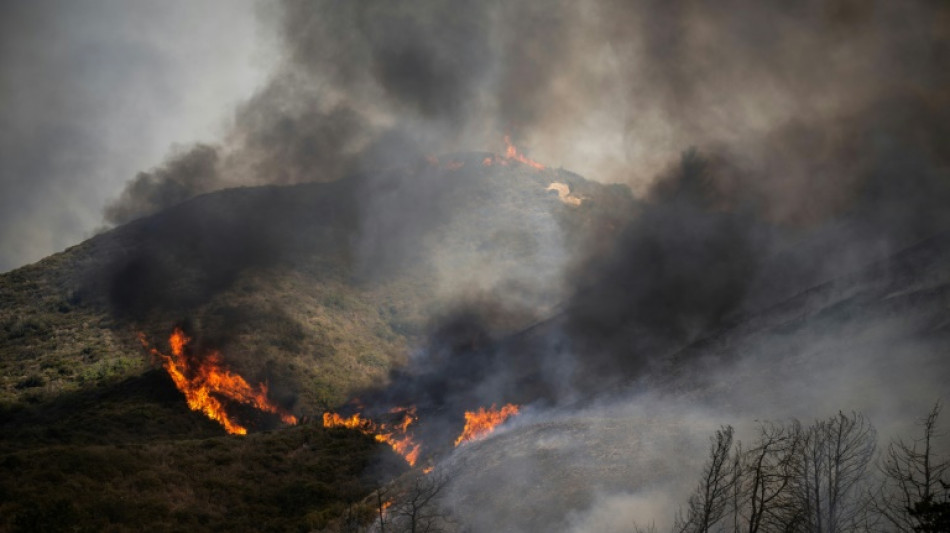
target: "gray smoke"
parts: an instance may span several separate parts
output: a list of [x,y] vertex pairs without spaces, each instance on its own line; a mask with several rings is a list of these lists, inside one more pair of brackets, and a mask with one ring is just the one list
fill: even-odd
[[[402,261],[400,253],[433,253],[417,247],[413,237],[448,220],[439,206],[447,190],[433,173],[405,171],[426,155],[497,145],[506,132],[528,145],[538,160],[569,163],[591,177],[628,183],[641,198],[630,203],[614,234],[586,250],[572,250],[562,313],[542,329],[560,331],[558,340],[537,332],[516,341],[484,324],[501,305],[485,297],[434,329],[432,355],[456,344],[451,332],[481,339],[475,351],[492,363],[473,373],[451,356],[417,360],[422,370],[409,373],[454,381],[456,373],[466,376],[468,388],[507,397],[507,390],[525,386],[521,377],[543,375],[552,342],[567,354],[575,369],[566,397],[596,388],[607,375],[622,382],[649,370],[653,359],[700,339],[760,309],[947,228],[948,111],[942,90],[947,82],[946,7],[938,2],[817,2],[759,4],[588,0],[580,3],[487,2],[353,3],[287,1],[267,12],[281,32],[284,55],[268,85],[238,109],[233,128],[218,146],[197,146],[133,180],[106,216],[119,223],[214,189],[237,184],[327,182],[354,175],[366,175],[355,201],[361,232],[356,264],[384,270]],[[561,371],[532,384],[539,397],[563,399]],[[507,357],[512,341],[525,356]],[[420,388],[406,383],[403,394],[416,395]],[[539,320],[538,309],[521,311]]]
[[[268,85],[239,108],[231,131],[216,148],[216,172],[194,173],[192,151],[182,151],[156,170],[136,178],[105,214],[115,224],[181,201],[181,197],[236,184],[291,183],[334,180],[367,166],[365,150],[396,132],[429,155],[459,150],[498,149],[506,132],[531,149],[536,160],[569,166],[594,179],[628,183],[640,194],[691,145],[728,163],[738,171],[716,186],[735,202],[753,203],[770,220],[794,224],[819,224],[866,201],[884,217],[914,215],[939,184],[945,163],[945,104],[939,95],[947,80],[945,31],[938,22],[945,8],[939,2],[804,2],[789,6],[770,3],[636,2],[589,0],[580,3],[486,2],[420,2],[407,6],[384,3],[286,2],[265,12],[281,32],[284,54]],[[926,226],[908,231],[924,235],[935,221],[901,220],[895,222]],[[399,163],[376,155],[371,166],[381,169]]]
[[44,0],[37,2],[0,2],[0,136],[0,272],[21,266],[81,242],[102,226],[103,207],[121,191],[125,182],[162,159],[175,142],[189,146],[198,140],[213,141],[224,127],[225,118],[264,80],[264,61],[269,49],[265,41],[252,38],[260,26],[251,4],[253,0],[190,2],[175,0],[163,3],[92,0],[80,4],[62,0]]
[[[801,395],[834,391],[793,415],[804,418],[863,406],[860,385],[885,386],[882,376],[902,376],[901,391],[911,390],[922,373],[898,374],[885,348],[893,348],[915,364],[937,366],[930,378],[947,374],[932,355],[943,339],[938,319],[895,324],[874,314],[862,327],[838,316],[790,339],[778,333],[749,340],[745,353],[706,350],[740,338],[719,336],[807,290],[949,229],[950,110],[947,99],[950,7],[938,1],[739,2],[586,0],[579,2],[285,2],[267,12],[279,29],[284,53],[268,84],[237,110],[233,128],[218,143],[181,151],[164,164],[135,178],[106,215],[114,223],[127,221],[208,191],[239,184],[351,183],[346,214],[355,220],[358,276],[370,276],[401,266],[410,255],[438,254],[414,237],[452,221],[440,202],[466,189],[421,166],[424,156],[479,149],[498,151],[505,133],[549,166],[564,165],[600,181],[628,184],[635,195],[618,194],[618,217],[598,228],[585,249],[558,250],[565,258],[560,306],[525,298],[498,298],[498,287],[489,287],[464,301],[448,301],[416,358],[393,375],[389,388],[359,394],[371,414],[411,402],[420,407],[420,434],[433,443],[455,433],[464,409],[510,401],[541,408],[599,401],[608,392],[634,384],[704,392],[678,400],[672,415],[690,419],[690,401],[706,401],[735,417],[762,416],[745,402],[779,407]],[[208,278],[225,285],[245,264],[286,253],[277,233],[247,221],[243,239],[217,241]],[[148,260],[120,265],[119,286],[145,286],[165,275]],[[879,417],[906,416],[910,406],[889,397]],[[777,391],[752,385],[763,375],[788,386]],[[829,379],[848,386],[809,379],[827,358]],[[863,350],[846,350],[848,341],[822,328],[850,334]],[[938,330],[918,352],[916,333]],[[735,375],[746,394],[728,392]],[[876,348],[873,341],[891,332],[896,337]],[[466,281],[457,269],[449,280]],[[576,521],[594,524],[594,514]]]

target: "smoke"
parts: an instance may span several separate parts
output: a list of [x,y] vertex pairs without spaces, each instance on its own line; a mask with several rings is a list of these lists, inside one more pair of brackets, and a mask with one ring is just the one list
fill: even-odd
[[[915,438],[921,429],[915,424],[943,394],[950,371],[944,360],[947,332],[941,303],[945,289],[935,290],[922,271],[906,268],[922,255],[947,252],[945,237],[859,278],[826,286],[761,315],[695,349],[691,358],[678,360],[679,377],[672,380],[641,380],[624,389],[602,392],[595,403],[524,412],[503,431],[479,443],[460,448],[444,462],[455,481],[445,504],[475,531],[530,531],[538,529],[585,531],[632,531],[635,524],[645,527],[655,523],[659,531],[667,530],[697,482],[707,453],[707,437],[722,424],[733,425],[741,442],[752,443],[759,422],[798,419],[804,423],[854,409],[864,413],[880,432],[879,448],[895,437]],[[945,458],[950,452],[950,444],[944,434],[933,450]],[[912,280],[909,287],[896,279]]]
[[[653,461],[691,465],[697,462],[666,455],[671,445],[721,423],[758,417],[823,416],[838,409],[867,409],[881,428],[922,410],[919,397],[934,395],[947,367],[934,361],[946,326],[929,313],[943,304],[898,280],[916,277],[899,260],[854,285],[844,276],[948,228],[950,114],[947,106],[949,11],[940,2],[738,2],[588,0],[581,2],[420,2],[407,5],[378,2],[285,2],[268,14],[280,30],[284,54],[269,83],[238,109],[233,127],[218,143],[181,151],[155,170],[138,175],[106,213],[112,223],[130,220],[218,188],[240,185],[330,182],[345,191],[346,235],[357,279],[376,279],[424,265],[440,304],[425,341],[385,387],[358,394],[371,416],[397,405],[419,405],[421,440],[450,443],[465,410],[494,403],[526,403],[539,410],[589,405],[633,386],[659,391],[650,401],[674,403],[663,416],[690,421],[670,434],[658,429],[635,473],[649,468]],[[599,181],[622,183],[583,204],[594,211],[583,230],[570,229],[553,211],[520,214],[515,222],[497,222],[490,207],[504,200],[471,183],[480,154],[453,152],[496,148],[506,132],[548,166],[565,165]],[[279,219],[281,231],[269,230],[269,216],[247,223],[241,239],[221,240],[208,256],[172,258],[195,266],[217,291],[244,269],[287,255],[295,222],[273,198],[254,205]],[[653,479],[606,487],[601,500],[578,503],[568,524],[581,530],[613,527],[598,520],[630,497],[644,506],[642,489],[663,495],[681,490]],[[522,271],[504,258],[491,258],[477,237],[468,255],[445,243],[469,240],[473,226],[530,250],[533,263]],[[151,271],[162,259],[117,264],[120,297],[135,287],[161,285]],[[451,175],[425,166],[424,155],[464,159],[466,171]],[[894,320],[888,310],[909,311],[905,290],[926,301],[921,315]],[[876,400],[867,391],[887,390],[888,378],[900,379],[900,392]],[[550,479],[530,463],[511,460],[512,471]],[[476,491],[513,481],[503,471]],[[900,395],[917,389],[914,403]]]
[[[591,0],[580,3],[421,2],[406,6],[385,3],[285,2],[262,13],[280,32],[284,53],[268,84],[237,109],[233,126],[220,143],[183,149],[158,168],[138,175],[105,213],[109,222],[124,222],[219,188],[237,185],[327,182],[358,174],[356,267],[361,277],[376,275],[428,255],[446,301],[467,293],[499,292],[506,263],[464,269],[475,257],[445,257],[421,236],[439,224],[460,235],[464,209],[442,205],[467,189],[419,166],[423,156],[497,145],[505,132],[527,145],[538,160],[567,163],[596,179],[628,183],[641,200],[621,216],[617,233],[586,249],[567,249],[556,221],[523,221],[533,229],[556,228],[543,238],[551,269],[531,289],[533,304],[564,302],[563,324],[575,352],[584,353],[595,383],[621,365],[621,380],[645,368],[651,356],[690,342],[736,317],[882,256],[947,227],[947,108],[944,96],[946,51],[945,8],[930,2],[856,4],[851,2],[709,6],[701,2],[616,2]],[[561,265],[571,263],[566,292],[560,289]],[[529,276],[517,275],[521,288]]]
[[408,160],[396,150],[378,150],[396,136],[426,155],[498,147],[505,132],[531,151],[535,159],[572,168],[595,180],[627,182],[641,196],[691,145],[732,170],[727,180],[714,183],[729,208],[754,206],[756,214],[778,224],[817,225],[855,210],[879,222],[879,229],[918,239],[946,222],[938,207],[945,197],[946,139],[946,12],[940,3],[922,1],[905,3],[805,2],[790,6],[771,4],[710,6],[702,2],[621,2],[592,0],[539,5],[529,2],[421,2],[405,7],[373,2],[350,5],[290,1],[262,10],[263,18],[278,29],[284,53],[268,84],[238,108],[232,128],[219,143],[180,150],[156,170],[138,175],[106,212],[106,220],[117,224],[180,202],[185,198],[227,186],[332,181],[362,170],[392,168]]
[[211,191],[219,186],[219,179],[217,173],[218,153],[212,146],[198,145],[166,163],[164,167],[156,169],[151,172],[141,172],[126,187],[122,199],[106,209],[105,216],[108,221],[117,224],[125,223],[144,214],[150,214],[180,203],[195,195]]
[[[648,370],[657,355],[675,351],[747,314],[947,228],[948,148],[946,8],[937,2],[804,2],[797,5],[643,1],[634,3],[592,0],[538,5],[528,2],[421,2],[408,6],[385,3],[285,2],[262,13],[280,31],[283,54],[267,85],[237,109],[233,126],[219,143],[180,150],[156,169],[139,174],[105,213],[111,223],[125,222],[219,188],[236,185],[332,182],[347,176],[361,176],[355,195],[357,272],[364,277],[403,268],[423,255],[432,260],[443,298],[457,308],[462,294],[477,294],[463,337],[480,330],[491,342],[479,353],[506,354],[513,328],[494,329],[481,323],[498,309],[522,306],[520,325],[539,320],[560,303],[561,311],[543,330],[562,329],[563,338],[535,332],[516,341],[522,356],[484,355],[504,368],[470,375],[477,390],[482,376],[543,374],[551,344],[577,370],[571,379],[557,371],[538,385],[544,397],[563,398],[595,389],[606,379],[625,381]],[[556,228],[542,239],[551,269],[532,287],[526,275],[513,276],[524,296],[486,305],[513,278],[495,275],[511,266],[496,262],[483,277],[459,266],[470,258],[441,258],[439,248],[421,236],[434,227],[447,224],[458,235],[462,209],[447,210],[444,198],[464,194],[466,188],[418,165],[423,156],[495,146],[506,132],[528,147],[536,159],[570,165],[597,179],[630,184],[639,199],[627,202],[609,237],[590,235],[590,247],[569,249],[555,219],[524,221],[533,229]],[[257,237],[269,257],[281,256],[281,239],[255,229],[233,245],[257,251]],[[224,283],[243,267],[242,255],[219,251],[229,263],[228,275],[208,277]],[[442,335],[435,335],[427,354],[441,353]],[[422,356],[420,369],[435,365]],[[512,378],[501,389],[522,385]],[[569,394],[557,392],[567,379]]]
[[230,112],[264,80],[263,62],[270,51],[262,31],[249,1],[192,3],[177,1],[160,3],[95,0],[78,5],[69,1],[48,0],[41,2],[4,2],[0,8],[0,169],[0,272],[41,259],[89,237],[103,225],[103,208],[139,170],[155,165],[175,142],[188,146],[199,140],[215,139],[225,128]]

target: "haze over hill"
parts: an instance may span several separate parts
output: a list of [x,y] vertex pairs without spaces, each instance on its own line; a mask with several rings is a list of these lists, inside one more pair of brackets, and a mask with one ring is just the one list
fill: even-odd
[[[913,423],[946,393],[950,204],[949,12],[943,3],[920,0],[858,4],[850,1],[711,5],[703,2],[340,3],[287,0],[260,13],[279,32],[282,54],[266,84],[238,108],[222,139],[176,148],[165,161],[133,177],[102,213],[111,229],[60,253],[0,276],[0,530],[340,530],[400,529],[413,517],[413,492],[438,505],[432,519],[442,529],[622,531],[649,524],[668,525],[703,471],[708,434],[728,423],[747,444],[765,419],[794,427],[844,411],[865,413],[883,439],[912,435]],[[949,444],[937,439],[933,451],[945,458]]]

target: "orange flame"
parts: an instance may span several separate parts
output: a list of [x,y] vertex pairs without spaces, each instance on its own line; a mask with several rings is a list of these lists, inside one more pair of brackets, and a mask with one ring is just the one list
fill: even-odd
[[545,166],[531,159],[520,153],[511,141],[510,136],[505,135],[504,140],[506,147],[505,156],[492,155],[484,158],[481,165],[488,167],[497,164],[503,166],[507,166],[512,160],[529,166],[537,170],[544,170]]
[[185,348],[191,341],[180,328],[175,328],[169,339],[171,355],[164,354],[154,348],[150,349],[143,333],[139,335],[140,342],[154,355],[161,358],[163,366],[179,390],[184,394],[190,409],[203,412],[207,416],[221,424],[228,433],[243,435],[247,433],[247,428],[239,424],[227,412],[220,398],[252,406],[261,411],[278,415],[285,424],[297,424],[297,418],[268,400],[266,384],[260,383],[256,388],[249,385],[240,375],[233,373],[225,367],[219,352],[213,351],[200,361],[186,357]]
[[490,408],[486,409],[483,406],[474,412],[468,411],[464,414],[466,422],[463,431],[456,440],[454,444],[458,446],[462,443],[481,438],[490,433],[499,425],[505,421],[510,417],[519,414],[519,406],[512,404],[506,404],[501,409],[497,409],[493,403]]
[[510,136],[506,135],[504,139],[506,146],[506,151],[505,158],[509,160],[514,160],[529,166],[538,170],[543,170],[545,167],[541,164],[528,158],[522,154],[518,152],[517,148],[511,143]]
[[404,408],[398,407],[390,410],[391,414],[403,414],[401,421],[392,424],[378,423],[363,417],[358,413],[345,418],[336,413],[328,412],[323,413],[323,424],[325,428],[341,427],[358,430],[365,434],[373,436],[376,441],[388,444],[399,454],[404,457],[410,466],[414,466],[420,454],[421,446],[413,440],[408,431],[409,426],[417,420],[415,407]]

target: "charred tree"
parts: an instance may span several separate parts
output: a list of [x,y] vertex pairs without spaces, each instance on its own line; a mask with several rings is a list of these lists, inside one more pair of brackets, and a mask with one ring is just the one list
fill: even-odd
[[891,442],[884,455],[880,468],[884,478],[874,500],[875,509],[886,523],[887,529],[904,533],[921,532],[950,531],[950,460],[935,451],[937,421],[942,407],[938,401],[926,417],[919,422],[923,429],[923,436],[908,443],[901,439]]
[[447,531],[451,524],[449,513],[440,504],[439,500],[450,479],[443,473],[435,471],[428,474],[416,473],[401,487],[396,498],[388,511],[389,520],[384,526],[390,533],[439,533]]
[[876,448],[876,431],[865,417],[856,413],[848,415],[840,412],[837,416],[815,422],[805,433],[798,459],[798,470],[795,474],[795,495],[802,522],[799,530],[817,533],[834,533],[866,529],[870,520],[869,503],[863,485],[867,480],[866,474]]
[[737,512],[734,522],[734,530],[755,533],[761,531],[792,531],[801,518],[801,513],[793,498],[791,488],[794,483],[803,437],[803,430],[798,422],[794,421],[789,426],[767,423],[760,426],[758,440],[753,447],[738,457],[736,463],[735,508]]
[[709,457],[698,486],[688,501],[686,511],[676,518],[674,529],[677,533],[704,533],[730,530],[737,533],[784,532],[835,533],[859,530],[869,525],[868,498],[863,490],[867,469],[875,450],[876,434],[870,423],[860,414],[840,414],[804,428],[796,421],[785,424],[766,423],[760,426],[756,441],[746,451],[738,441],[733,447],[733,431],[730,426],[719,429],[711,439]]
[[731,426],[724,426],[710,438],[709,458],[703,472],[702,479],[688,502],[685,516],[677,517],[673,530],[678,533],[707,533],[722,520],[729,508],[735,480],[732,467],[732,447],[734,431]]

